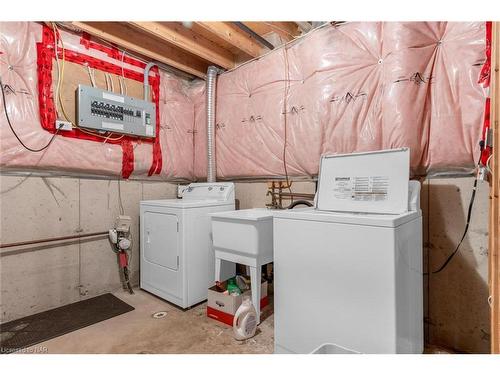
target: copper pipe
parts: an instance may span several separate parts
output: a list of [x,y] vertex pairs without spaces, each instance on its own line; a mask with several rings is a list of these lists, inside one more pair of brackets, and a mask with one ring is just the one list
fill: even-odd
[[71,235],[69,236],[56,237],[44,239],[17,242],[2,244],[0,244],[0,248],[5,248],[22,246],[42,243],[60,241],[64,240],[84,238],[89,237],[103,235],[108,235],[108,231],[104,231],[102,232],[96,232],[84,234]]
[[313,200],[315,195],[314,194],[304,193],[290,193],[283,192],[279,193],[270,193],[273,194],[279,195],[282,197],[292,197],[309,199]]

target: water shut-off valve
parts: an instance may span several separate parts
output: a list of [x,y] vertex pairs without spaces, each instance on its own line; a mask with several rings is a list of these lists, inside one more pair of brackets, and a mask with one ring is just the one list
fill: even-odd
[[115,227],[109,230],[109,237],[110,241],[114,246],[114,250],[118,257],[120,269],[122,270],[126,285],[130,293],[134,294],[130,284],[129,275],[129,266],[128,262],[129,258],[127,252],[132,250],[132,245],[130,228],[132,219],[129,216],[121,215],[116,218]]

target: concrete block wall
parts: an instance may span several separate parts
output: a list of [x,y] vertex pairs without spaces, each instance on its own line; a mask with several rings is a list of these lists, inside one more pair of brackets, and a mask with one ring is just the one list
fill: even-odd
[[[106,237],[0,251],[0,323],[104,293],[121,289],[117,260]],[[476,198],[470,231],[459,253],[442,273],[424,277],[424,294],[425,336],[428,343],[447,347],[460,351],[479,353],[489,353],[489,316],[487,275],[488,265],[488,185],[480,184]],[[106,230],[111,227],[120,211],[119,206],[118,183],[114,181],[65,178],[13,177],[0,176],[0,234],[2,243],[72,234],[80,230],[86,232]],[[421,202],[424,218],[424,264],[434,271],[455,247],[463,232],[473,178],[456,179],[434,179],[425,181],[422,188]],[[120,187],[124,213],[133,217],[133,230],[132,282],[138,284],[139,246],[138,220],[140,199],[174,198],[176,194],[176,184],[122,181]],[[236,183],[236,197],[240,202],[240,208],[263,207],[269,202],[266,183]],[[315,187],[313,183],[302,182],[293,184],[293,191],[312,193]]]
[[[0,176],[0,230],[1,242],[5,243],[92,232],[105,231],[113,227],[116,217],[120,214],[119,185],[124,214],[133,217],[132,231],[133,245],[131,263],[131,281],[137,286],[139,277],[139,201],[143,199],[153,199],[172,198],[176,196],[176,185],[159,182],[152,182],[116,181],[69,178],[53,178]],[[0,256],[0,322],[5,322],[104,293],[118,290],[122,288],[116,255],[106,236],[78,240],[2,249]]]

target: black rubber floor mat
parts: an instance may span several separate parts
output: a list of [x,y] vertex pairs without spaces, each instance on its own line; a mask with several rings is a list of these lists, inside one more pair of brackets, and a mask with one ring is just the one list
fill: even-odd
[[65,334],[94,324],[125,313],[134,310],[134,308],[113,295],[109,293],[103,295],[74,303],[5,323],[0,325],[0,352],[5,354],[13,352]]

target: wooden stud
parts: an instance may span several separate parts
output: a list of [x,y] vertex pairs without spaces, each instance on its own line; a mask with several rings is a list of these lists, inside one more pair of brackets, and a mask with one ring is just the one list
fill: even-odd
[[233,46],[253,57],[257,57],[268,50],[260,44],[250,35],[239,29],[238,27],[227,22],[196,22],[196,24],[202,27]]
[[204,79],[206,76],[206,71],[209,64],[190,54],[163,41],[140,32],[126,24],[118,22],[71,22],[74,26],[92,35],[97,36],[128,50],[145,56]]
[[489,235],[489,276],[491,311],[491,352],[495,354],[500,354],[500,250],[499,246],[500,228],[500,201],[499,197],[500,181],[500,146],[499,133],[500,101],[500,76],[499,72],[500,58],[500,22],[493,22],[492,35],[492,44],[491,85],[490,98],[491,96],[491,128],[493,131],[493,156],[489,163],[492,170],[490,181],[491,186],[490,193],[490,212]]
[[186,51],[195,55],[223,68],[230,69],[234,67],[234,57],[232,53],[213,42],[200,35],[195,33],[176,22],[128,22],[133,26],[144,32],[155,36]]

